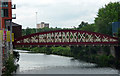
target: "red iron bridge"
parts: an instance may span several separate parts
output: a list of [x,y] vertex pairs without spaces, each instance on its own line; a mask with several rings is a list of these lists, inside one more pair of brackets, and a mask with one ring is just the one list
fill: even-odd
[[13,42],[14,46],[21,45],[19,46],[27,45],[31,45],[46,46],[80,46],[84,45],[86,46],[90,45],[95,46],[118,46],[119,40],[118,42],[118,38],[113,37],[106,35],[98,33],[85,31],[77,30],[55,30],[57,31],[52,31],[46,32],[36,33],[29,35],[23,36],[17,39],[15,39],[14,44]]

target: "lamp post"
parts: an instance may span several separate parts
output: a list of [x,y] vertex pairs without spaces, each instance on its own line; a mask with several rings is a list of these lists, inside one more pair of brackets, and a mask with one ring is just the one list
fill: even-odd
[[10,20],[10,53],[13,53],[13,49],[12,40],[12,20]]
[[37,32],[37,12],[35,12],[36,14],[36,34]]

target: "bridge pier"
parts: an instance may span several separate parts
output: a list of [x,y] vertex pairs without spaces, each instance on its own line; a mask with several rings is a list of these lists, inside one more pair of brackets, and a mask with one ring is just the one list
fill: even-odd
[[118,60],[120,60],[120,46],[111,46],[110,48],[110,52],[112,56],[116,58]]

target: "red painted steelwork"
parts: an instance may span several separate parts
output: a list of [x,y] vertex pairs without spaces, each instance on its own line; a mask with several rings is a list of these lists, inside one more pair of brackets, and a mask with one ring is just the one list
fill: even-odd
[[118,38],[113,37],[106,35],[98,33],[85,31],[77,30],[55,30],[57,31],[52,31],[46,32],[36,33],[29,35],[21,37],[17,39],[16,38],[14,42],[14,46],[17,45],[79,45],[77,46],[84,45],[118,45],[119,41],[118,43]]

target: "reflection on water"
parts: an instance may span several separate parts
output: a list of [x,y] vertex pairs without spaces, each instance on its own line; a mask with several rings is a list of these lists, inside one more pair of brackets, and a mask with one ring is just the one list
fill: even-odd
[[95,67],[96,65],[91,63],[87,63],[82,61],[74,60],[72,60],[72,57],[68,57],[53,55],[46,55],[39,53],[20,53],[20,61],[18,62],[19,66],[17,73],[18,74],[118,74],[118,70],[117,70],[110,68],[99,68]]

